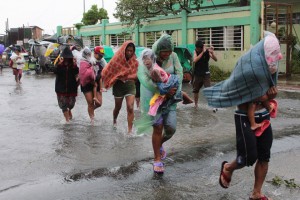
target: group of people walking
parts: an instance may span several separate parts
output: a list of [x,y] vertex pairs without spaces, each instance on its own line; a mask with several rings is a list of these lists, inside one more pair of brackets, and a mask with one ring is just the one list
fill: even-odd
[[[105,50],[100,46],[96,46],[92,52],[89,48],[83,48],[80,62],[74,58],[71,47],[67,46],[62,50],[59,61],[54,73],[56,74],[55,89],[59,106],[67,123],[71,120],[73,116],[71,111],[75,106],[78,85],[86,98],[88,114],[93,125],[95,115],[94,111],[102,105],[102,92],[112,87],[115,104],[113,111],[113,126],[117,127],[117,120],[124,98],[126,102],[128,129],[128,134],[132,134],[134,119],[134,103],[137,90],[136,85],[138,79],[140,86],[140,107],[142,115],[147,115],[152,128],[152,143],[154,155],[153,169],[154,173],[164,173],[165,167],[163,161],[167,156],[167,151],[164,147],[164,143],[170,139],[176,131],[177,121],[176,104],[181,101],[192,102],[182,89],[183,70],[178,57],[174,50],[172,39],[170,35],[163,35],[153,44],[152,49],[145,49],[138,60],[135,54],[135,44],[131,41],[126,41],[119,49],[108,64],[104,59]],[[276,84],[277,78],[276,73],[276,62],[282,58],[278,41],[274,35],[268,35],[238,60],[236,68],[228,79],[211,87],[209,65],[210,58],[217,61],[213,46],[208,49],[202,41],[196,41],[194,56],[194,77],[192,82],[195,108],[198,109],[198,99],[199,91],[204,84],[204,95],[207,99],[209,105],[214,108],[237,106],[234,118],[236,127],[237,156],[232,162],[222,161],[219,179],[220,185],[224,188],[229,188],[233,172],[238,169],[255,164],[255,183],[250,199],[268,199],[261,191],[267,173],[272,141],[272,129],[270,124],[264,128],[259,136],[255,134],[255,130],[265,120],[270,120],[270,114],[276,107],[272,106],[266,109],[260,97],[266,95],[268,100],[274,99],[277,93]],[[16,65],[14,68],[18,69],[18,63],[22,63],[22,58],[15,58]],[[248,78],[245,73],[250,73],[254,73],[253,77]],[[20,79],[19,73],[15,73],[17,83]],[[257,125],[253,129],[253,119]],[[255,102],[256,107],[250,106]],[[252,115],[249,109],[253,109]]]

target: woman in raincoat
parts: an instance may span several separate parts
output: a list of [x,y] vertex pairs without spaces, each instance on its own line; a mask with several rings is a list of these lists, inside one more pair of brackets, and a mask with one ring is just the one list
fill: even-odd
[[[153,118],[152,123],[153,130],[152,139],[152,144],[154,152],[154,158],[153,169],[155,173],[164,173],[164,165],[161,160],[165,159],[167,154],[163,147],[163,143],[170,139],[174,134],[176,130],[176,102],[175,104],[162,106],[160,108],[157,112],[157,115]],[[182,86],[183,70],[177,55],[173,50],[174,48],[172,40],[170,35],[163,35],[153,44],[152,49],[155,54],[157,58],[156,63],[168,73],[171,74],[177,74],[179,80],[179,84],[178,89],[174,88],[170,89],[168,94],[169,98],[176,94],[180,93]],[[139,81],[141,82],[141,109],[142,113],[148,113],[150,100],[155,93],[160,93],[156,83],[153,82],[149,73],[145,66],[146,65],[139,65],[138,74]]]
[[126,41],[120,48],[113,57],[104,69],[103,68],[102,74],[104,86],[107,89],[113,86],[113,93],[115,101],[115,107],[113,111],[113,125],[116,129],[117,122],[117,118],[120,110],[122,106],[123,99],[126,99],[127,112],[128,130],[128,134],[132,134],[132,130],[134,117],[134,112],[133,112],[135,96],[136,92],[135,82],[137,78],[138,61],[136,60],[135,49],[135,44],[131,41]]

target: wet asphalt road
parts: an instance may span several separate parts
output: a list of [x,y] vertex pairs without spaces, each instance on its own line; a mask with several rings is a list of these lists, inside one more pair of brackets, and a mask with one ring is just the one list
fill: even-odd
[[[114,105],[111,89],[104,94],[104,105],[96,111],[95,126],[89,124],[86,102],[80,91],[73,111],[74,119],[71,124],[63,124],[63,115],[58,107],[54,87],[55,78],[52,74],[36,76],[34,72],[24,73],[21,85],[16,85],[10,69],[5,68],[0,78],[0,168],[0,199],[6,200],[59,199],[168,199],[186,199],[231,200],[248,199],[253,183],[253,167],[245,168],[235,172],[230,189],[224,190],[217,184],[221,162],[225,160],[232,160],[235,156],[235,140],[233,114],[234,108],[220,109],[217,113],[213,113],[211,108],[207,107],[204,99],[200,95],[200,109],[195,111],[192,105],[178,105],[178,125],[176,135],[165,144],[168,155],[165,174],[161,176],[154,175],[152,169],[152,151],[150,134],[130,138],[126,137],[126,113],[124,104],[118,120],[118,130],[112,130],[112,110]],[[274,140],[269,172],[267,176],[268,181],[277,176],[287,179],[294,179],[300,185],[299,167],[300,163],[300,92],[290,91],[281,91],[277,98],[280,105],[277,118],[272,121],[274,133]],[[277,187],[266,181],[263,188],[264,192],[275,200],[280,199],[291,200],[300,199],[299,189],[289,189],[285,186]],[[186,83],[184,90],[190,93],[191,87]],[[139,113],[136,111],[137,118]]]

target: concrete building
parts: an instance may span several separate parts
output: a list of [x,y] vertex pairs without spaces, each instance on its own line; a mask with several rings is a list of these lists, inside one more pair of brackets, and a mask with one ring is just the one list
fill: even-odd
[[[291,43],[289,35],[292,33],[297,36],[300,35],[300,1],[294,0],[269,1],[255,0],[241,1],[241,3],[229,3],[223,0],[204,0],[200,10],[188,13],[184,10],[178,15],[159,16],[151,18],[140,27],[133,28],[119,23],[111,23],[107,20],[102,20],[102,23],[88,26],[83,26],[77,31],[77,35],[82,36],[85,44],[91,47],[102,44],[117,47],[121,45],[126,40],[132,40],[139,46],[151,47],[154,42],[160,37],[162,33],[167,33],[171,34],[175,45],[187,47],[193,52],[195,41],[199,38],[206,42],[207,46],[214,46],[218,58],[218,62],[211,61],[210,64],[215,65],[224,71],[231,71],[235,65],[237,59],[259,41],[263,36],[263,31],[266,30],[273,32],[279,37],[284,58],[280,63],[280,72],[290,74],[291,52]],[[63,27],[57,26],[57,34],[61,35],[66,31]]]

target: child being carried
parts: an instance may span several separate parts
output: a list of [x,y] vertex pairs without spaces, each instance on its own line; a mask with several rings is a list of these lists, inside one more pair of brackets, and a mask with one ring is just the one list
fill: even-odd
[[155,93],[151,99],[150,102],[150,106],[148,114],[154,117],[157,113],[158,108],[164,103],[168,101],[169,105],[182,101],[182,98],[186,98],[185,97],[181,91],[172,96],[169,96],[168,93],[171,88],[178,88],[179,84],[179,79],[177,75],[175,74],[168,74],[164,69],[157,65],[155,61],[156,61],[154,52],[150,49],[147,49],[143,51],[141,56],[142,58],[143,63],[146,67],[151,78],[151,79],[156,85],[159,90],[159,93]]

